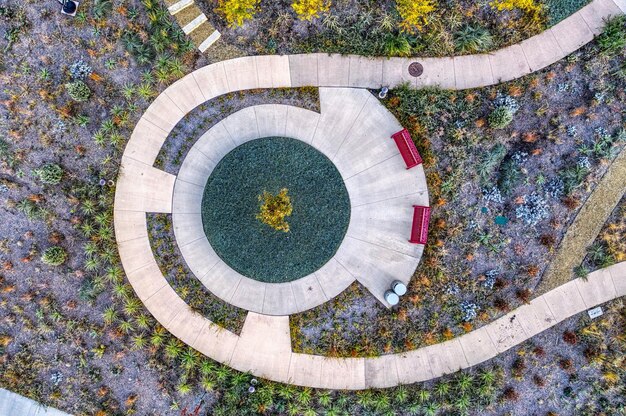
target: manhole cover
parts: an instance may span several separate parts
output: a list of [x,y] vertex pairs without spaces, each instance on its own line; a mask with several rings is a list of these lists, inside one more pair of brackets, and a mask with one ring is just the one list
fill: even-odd
[[414,77],[419,77],[423,72],[423,65],[418,62],[412,62],[409,66],[408,71],[409,69],[409,74]]

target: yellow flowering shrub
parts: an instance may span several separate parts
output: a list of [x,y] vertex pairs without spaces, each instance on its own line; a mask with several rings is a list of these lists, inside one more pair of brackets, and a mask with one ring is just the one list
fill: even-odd
[[431,0],[396,0],[396,8],[402,19],[401,26],[402,30],[409,32],[415,32],[419,30],[428,23],[428,15],[435,10],[435,3]]
[[328,0],[296,0],[292,3],[292,7],[295,12],[300,20],[306,20],[310,21],[314,18],[319,18],[321,14],[330,11],[331,2]]
[[218,0],[218,6],[215,10],[222,15],[231,27],[238,26],[242,26],[245,21],[251,19],[257,11],[257,7],[260,0]]
[[257,219],[275,229],[280,231],[289,232],[289,225],[284,217],[290,216],[292,212],[292,206],[290,198],[287,194],[288,190],[284,187],[276,196],[266,191],[258,197],[260,202],[261,202],[260,211],[256,216]]
[[530,24],[534,26],[543,24],[545,20],[544,10],[541,4],[536,3],[535,0],[495,0],[490,3],[491,7],[499,11],[516,9],[520,10],[524,13]]

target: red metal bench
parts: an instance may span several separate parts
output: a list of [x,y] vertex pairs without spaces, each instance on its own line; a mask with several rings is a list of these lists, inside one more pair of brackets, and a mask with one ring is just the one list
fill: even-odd
[[428,232],[429,219],[430,215],[430,207],[414,205],[414,212],[411,233],[410,243],[422,244],[426,244]]
[[422,159],[417,150],[408,130],[406,128],[390,136],[393,138],[401,154],[408,169],[416,166],[422,163]]

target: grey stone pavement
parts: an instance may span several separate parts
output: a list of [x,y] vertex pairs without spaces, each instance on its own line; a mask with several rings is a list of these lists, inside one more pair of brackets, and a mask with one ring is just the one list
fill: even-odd
[[[402,207],[423,191],[414,175],[423,175],[418,168],[399,174],[399,155],[392,155],[393,148],[378,142],[385,140],[373,134],[362,143],[349,141],[353,136],[370,131],[367,123],[385,119],[385,113],[361,89],[397,85],[406,81],[417,87],[434,85],[455,89],[480,87],[520,77],[557,61],[587,42],[600,32],[605,18],[626,12],[626,0],[596,0],[544,33],[491,54],[446,58],[396,58],[388,59],[318,54],[283,56],[259,56],[239,58],[202,67],[174,83],[155,99],[137,124],[124,153],[115,196],[114,221],[121,260],[129,280],[139,298],[158,321],[175,336],[207,356],[236,369],[275,381],[320,388],[343,389],[379,388],[431,379],[477,364],[503,352],[568,317],[612,299],[626,295],[626,262],[589,274],[587,280],[576,279],[565,284],[481,328],[453,340],[403,353],[367,358],[333,358],[291,352],[288,316],[263,314],[271,309],[276,297],[263,295],[263,303],[254,285],[238,286],[239,298],[255,304],[239,336],[194,313],[170,287],[158,267],[147,237],[146,212],[175,213],[177,225],[193,223],[203,184],[193,172],[181,172],[178,178],[153,167],[157,154],[172,128],[191,110],[205,101],[229,92],[248,89],[311,86],[320,87],[321,114],[312,115],[294,107],[260,106],[241,110],[235,118],[218,124],[184,161],[204,174],[238,141],[281,129],[286,110],[285,135],[301,137],[329,156],[340,168],[351,198],[354,220],[340,251],[328,265],[330,274],[347,269],[346,279],[357,278],[374,293],[379,282],[369,278],[369,271],[408,280],[420,255],[394,237],[407,223],[393,222],[378,205],[397,197],[397,215],[406,215]],[[223,263],[192,265],[192,270],[201,280],[230,273]],[[408,64],[419,60],[425,71],[418,79],[408,75]],[[177,243],[190,245],[185,258],[193,255],[193,238],[203,239],[192,231]],[[324,291],[318,280],[311,280],[311,290]],[[341,109],[342,117],[323,110],[334,106]],[[302,288],[290,287],[295,300],[307,298],[296,292]],[[383,265],[391,260],[395,265],[384,271]],[[313,306],[296,302],[297,308],[305,309]],[[195,247],[210,254],[209,245]],[[286,288],[275,296],[291,296]],[[353,120],[352,127],[338,119]],[[224,299],[234,294],[217,294]],[[407,184],[413,187],[406,193]]]
[[0,416],[71,416],[54,408],[46,407],[35,401],[4,389],[0,389]]

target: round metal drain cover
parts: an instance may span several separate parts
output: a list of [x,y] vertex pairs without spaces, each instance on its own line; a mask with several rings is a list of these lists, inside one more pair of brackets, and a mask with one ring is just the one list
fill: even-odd
[[418,62],[412,62],[409,66],[408,70],[410,75],[414,77],[419,77],[423,72],[423,65]]

